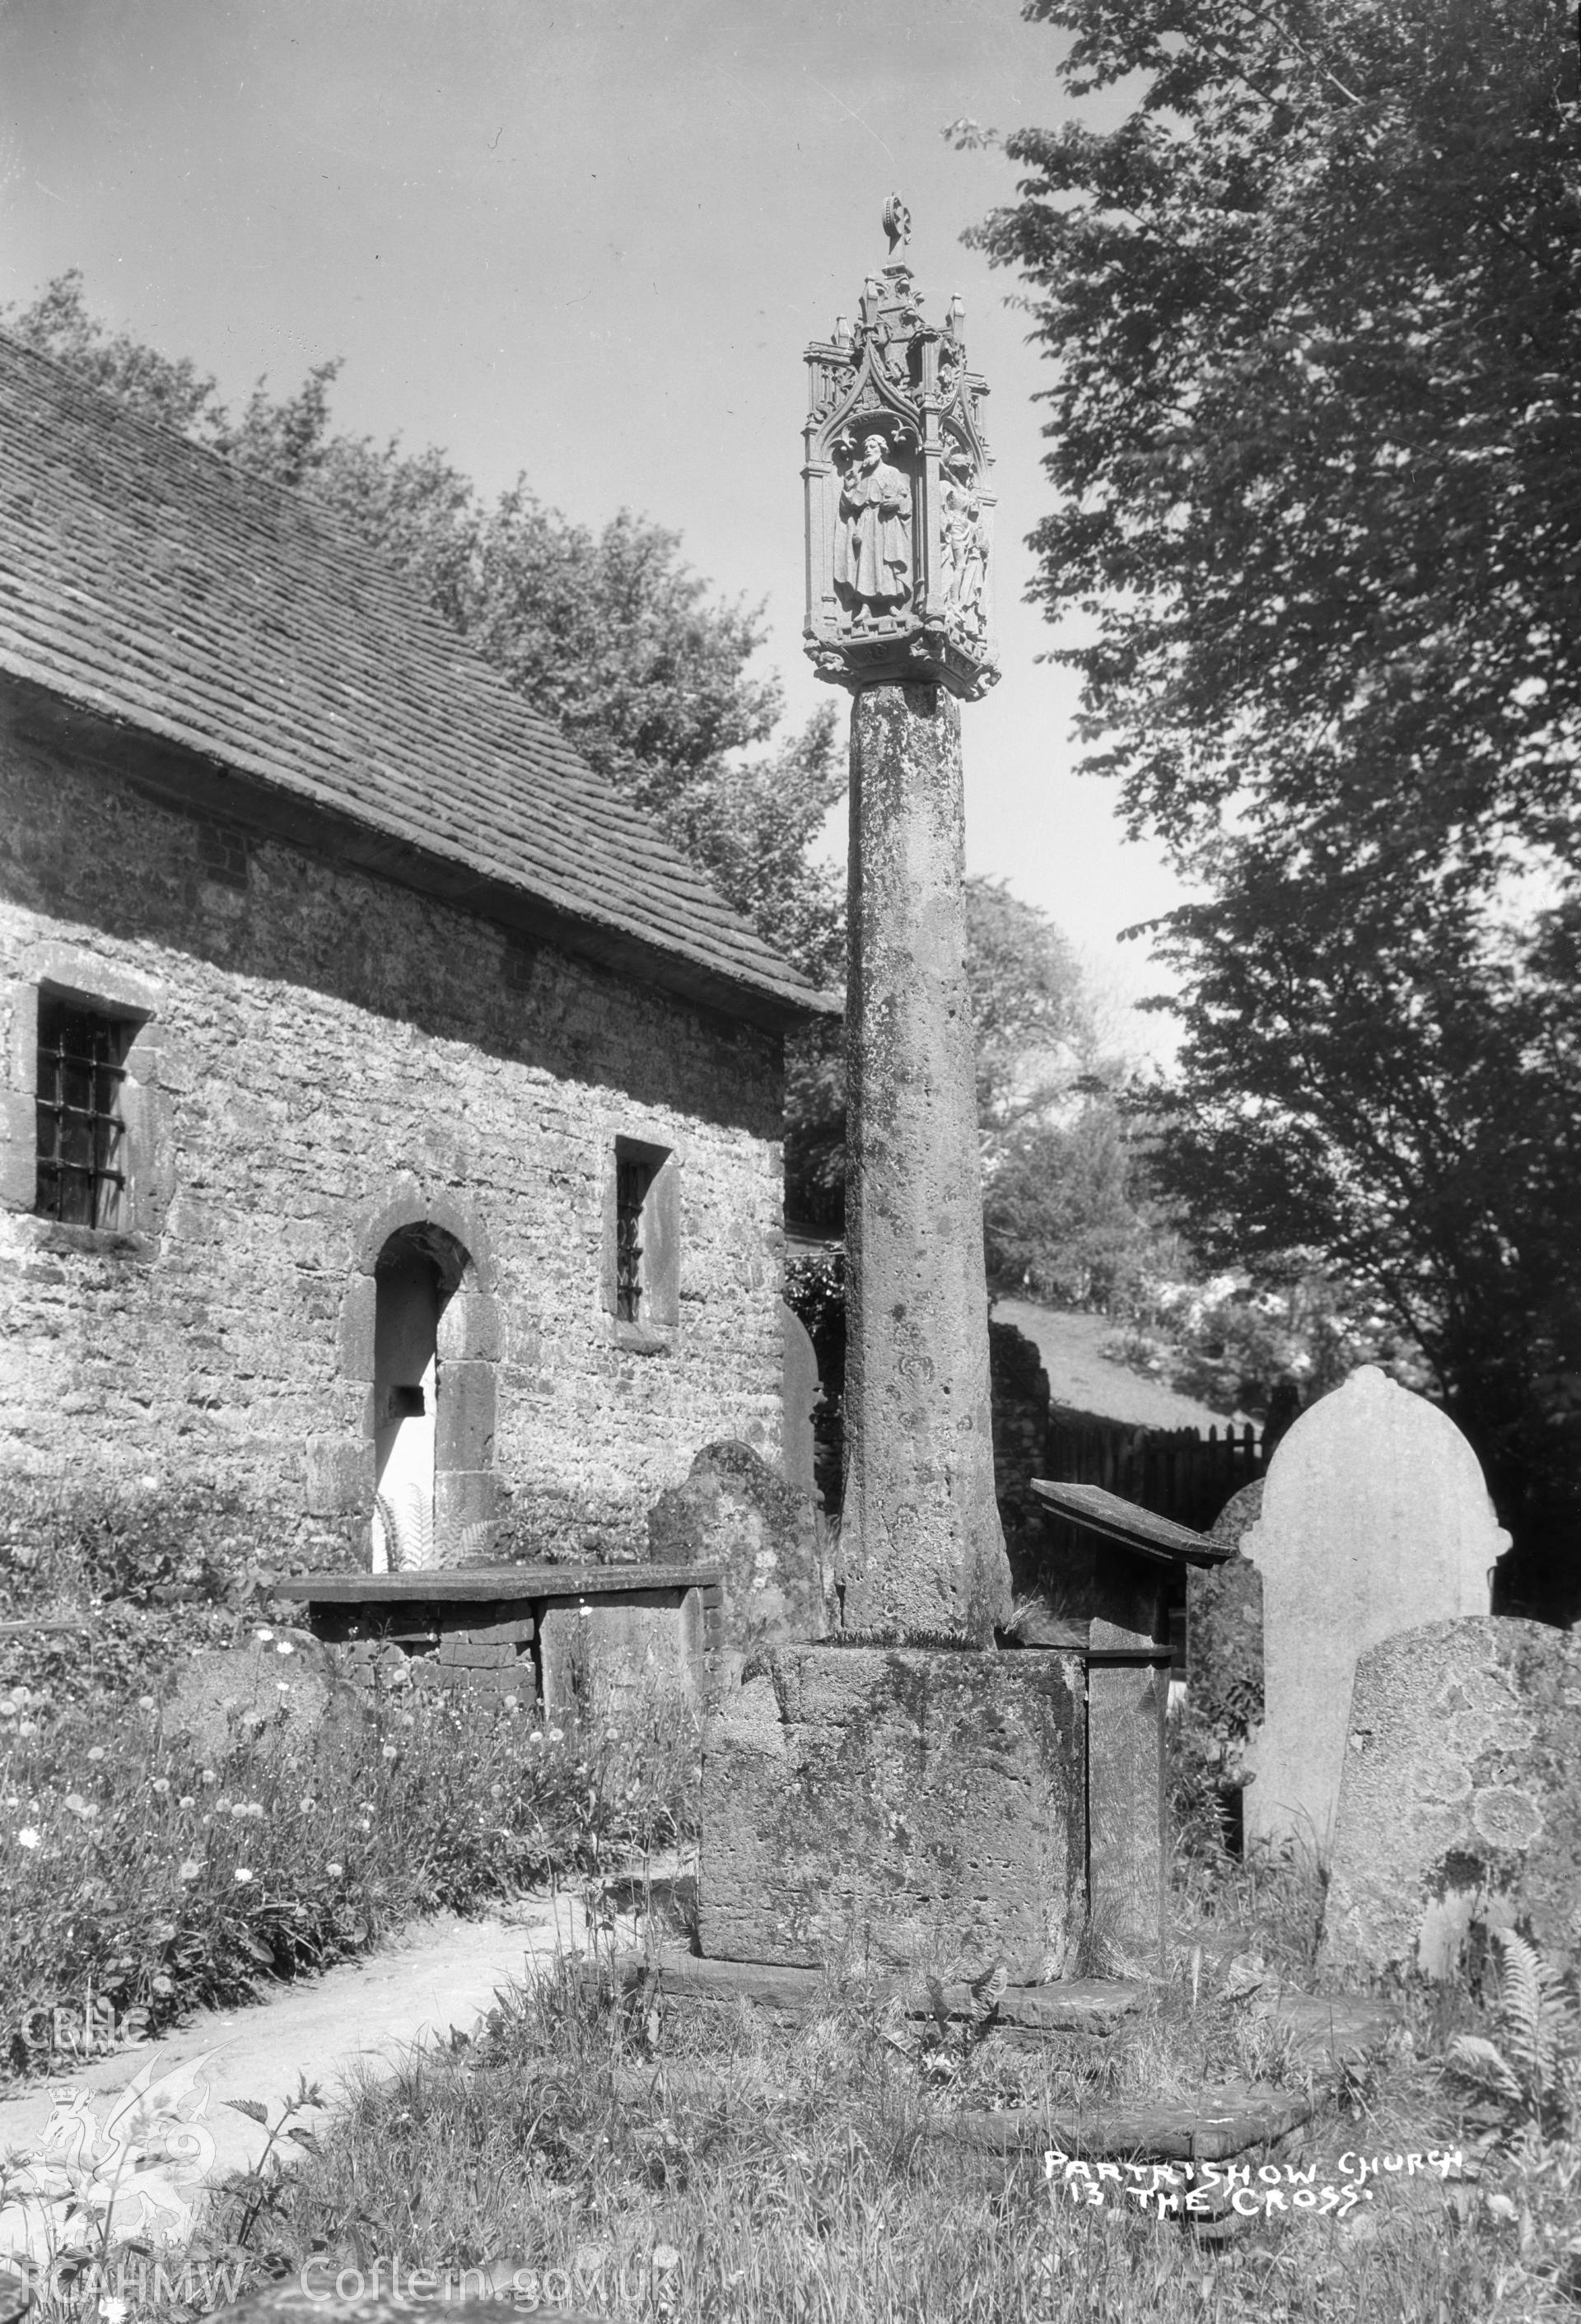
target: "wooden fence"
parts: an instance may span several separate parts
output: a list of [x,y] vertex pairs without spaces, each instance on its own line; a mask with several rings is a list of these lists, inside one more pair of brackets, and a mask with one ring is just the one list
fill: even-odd
[[1234,1493],[1264,1472],[1258,1433],[1250,1422],[1238,1431],[1227,1423],[1222,1436],[1216,1425],[1205,1436],[1193,1430],[1156,1431],[1115,1424],[1062,1421],[1057,1416],[1050,1420],[1045,1475],[1057,1480],[1096,1485],[1180,1524],[1205,1532]]

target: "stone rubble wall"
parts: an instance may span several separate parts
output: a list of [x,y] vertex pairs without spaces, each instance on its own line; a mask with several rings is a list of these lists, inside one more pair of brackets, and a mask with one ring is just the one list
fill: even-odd
[[[114,770],[5,726],[0,735],[0,1470],[239,1484],[279,1517],[281,1550],[320,1566],[367,1562],[372,1490],[371,1331],[372,1268],[382,1233],[411,1218],[436,1217],[468,1246],[481,1341],[452,1351],[490,1370],[469,1459],[498,1475],[509,1554],[591,1559],[641,1554],[646,1510],[703,1443],[728,1435],[779,1455],[782,1063],[779,1039],[388,881],[157,802]],[[35,995],[41,978],[151,1012],[132,1052],[128,1101],[138,1153],[133,1232],[113,1239],[32,1216]],[[681,1174],[678,1322],[646,1351],[620,1344],[606,1304],[614,1139],[620,1135],[673,1149]]]

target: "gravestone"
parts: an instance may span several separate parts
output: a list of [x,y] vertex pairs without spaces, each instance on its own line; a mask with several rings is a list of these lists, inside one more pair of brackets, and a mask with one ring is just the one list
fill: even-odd
[[1365,1651],[1356,1666],[1327,1901],[1321,1965],[1340,1973],[1416,1968],[1432,1978],[1451,1975],[1471,1924],[1526,1927],[1542,1949],[1563,1953],[1581,1940],[1581,1636],[1524,1619],[1483,1617],[1440,1622],[1402,1632]]
[[649,1560],[663,1563],[715,1565],[722,1569],[723,1601],[722,1645],[740,1653],[824,1637],[828,1628],[816,1507],[809,1493],[781,1478],[751,1447],[728,1439],[706,1447],[696,1455],[685,1481],[661,1495],[648,1515]]
[[1263,1577],[1264,1717],[1247,1757],[1254,1775],[1244,1801],[1247,1842],[1328,1849],[1343,1766],[1353,1677],[1359,1655],[1401,1630],[1489,1610],[1492,1569],[1509,1539],[1497,1525],[1478,1462],[1465,1437],[1446,1415],[1368,1365],[1301,1415],[1279,1444],[1264,1480],[1260,1513],[1240,1544]]
[[1262,1718],[1264,1706],[1263,1653],[1263,1581],[1258,1569],[1245,1554],[1245,1539],[1260,1517],[1264,1480],[1258,1479],[1236,1490],[1215,1520],[1209,1537],[1233,1554],[1217,1566],[1191,1568],[1187,1576],[1188,1683],[1193,1711],[1236,1734],[1244,1734]]
[[337,1672],[330,1650],[308,1632],[260,1625],[234,1646],[206,1649],[184,1661],[161,1714],[165,1736],[186,1736],[196,1757],[217,1766],[229,1751],[247,1748],[283,1760],[304,1757],[360,1731],[367,1714],[360,1692]]

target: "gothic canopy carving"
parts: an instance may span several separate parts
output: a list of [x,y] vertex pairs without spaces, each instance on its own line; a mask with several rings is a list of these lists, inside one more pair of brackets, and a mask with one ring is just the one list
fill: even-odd
[[905,250],[910,217],[893,196],[884,214],[891,260],[865,281],[855,323],[840,317],[831,340],[808,346],[809,406],[804,435],[807,574],[806,650],[823,677],[854,688],[898,680],[940,682],[968,700],[981,696],[998,676],[991,627],[989,585],[993,495],[986,488],[989,460],[980,419],[987,383],[968,368],[958,298],[937,325],[926,320]]

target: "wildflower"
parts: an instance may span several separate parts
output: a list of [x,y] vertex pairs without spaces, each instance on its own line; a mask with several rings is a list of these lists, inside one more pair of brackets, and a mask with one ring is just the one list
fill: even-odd
[[395,1745],[387,1743],[381,1748],[381,1757],[387,1762],[395,1760],[399,1755]]
[[72,1813],[85,1820],[90,1820],[97,1815],[97,1810],[87,1799],[76,1791],[66,1795],[64,1805]]
[[502,1787],[500,1784],[496,1783],[490,1786],[490,1795],[492,1800],[499,1801],[502,1795]]
[[274,1636],[272,1629],[263,1627],[257,1627],[254,1631],[255,1637],[262,1642],[268,1642],[272,1640]]
[[163,1796],[169,1794],[171,1787],[168,1778],[156,1777],[151,1780],[150,1788],[156,1794]]
[[183,1883],[188,1883],[198,1878],[202,1868],[197,1859],[188,1858],[183,1861],[179,1868],[178,1877]]
[[615,1727],[611,1726],[605,1730],[605,1738],[607,1741],[613,1742],[619,1739],[620,1730]]
[[89,1748],[87,1754],[87,1761],[96,1763],[103,1760],[106,1755],[103,1747],[96,1746]]
[[550,1744],[557,1744],[564,1740],[563,1730],[557,1728],[550,1728],[547,1731],[547,1739]]
[[280,1655],[290,1655],[296,1650],[291,1643],[284,1640],[276,1642],[276,1653]]
[[116,2295],[106,2295],[101,2297],[98,2305],[99,2324],[124,2324],[128,2310],[128,2302],[125,2298]]
[[200,1773],[200,1782],[206,1785],[214,1784],[218,1779],[216,1771],[206,1767]]
[[675,2246],[666,2244],[654,2246],[651,2256],[654,2268],[657,2272],[668,2273],[680,2264],[680,2253]]
[[138,1707],[144,1711],[152,1711],[157,1708],[156,1700],[152,1695],[146,1695],[138,1699]]
[[19,1829],[16,1836],[19,1846],[31,1850],[37,1848],[40,1844],[41,1836],[36,1829],[30,1826]]
[[179,1797],[178,1803],[179,1809],[184,1811],[192,1809],[196,1804],[194,1795],[185,1794]]
[[337,1878],[343,1876],[344,1866],[340,1862],[330,1861],[326,1864],[326,1872],[331,1878]]
[[245,1819],[249,1812],[247,1805],[240,1801],[231,1805],[229,1812],[234,1819]]
[[18,1704],[13,1696],[0,1697],[0,1718],[11,1718],[16,1715]]
[[315,1811],[317,1803],[312,1797],[304,1797],[299,1803],[299,1812],[304,1814],[309,1814]]
[[529,1745],[541,1748],[544,1742],[544,1736],[541,1730],[535,1729],[529,1737]]
[[253,1874],[250,1869],[244,1868],[236,1868],[232,1877],[236,1885],[248,1885],[253,1881]]

